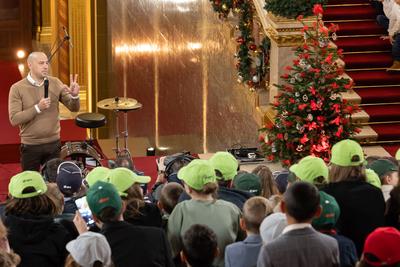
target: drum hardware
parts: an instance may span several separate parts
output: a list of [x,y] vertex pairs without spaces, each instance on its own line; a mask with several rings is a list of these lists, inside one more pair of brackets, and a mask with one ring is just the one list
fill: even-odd
[[75,124],[79,127],[89,129],[89,138],[82,142],[66,142],[61,149],[60,158],[64,159],[69,158],[73,160],[77,161],[81,163],[85,169],[101,166],[101,161],[102,157],[100,153],[101,149],[95,144],[93,137],[93,129],[101,127],[106,124],[106,119],[104,115],[99,113],[83,113],[78,115],[75,119]]
[[[115,121],[115,148],[113,148],[116,154],[115,165],[123,167],[127,167],[133,170],[135,170],[131,154],[128,148],[128,112],[130,111],[137,110],[142,108],[142,104],[137,101],[136,99],[123,97],[115,97],[102,100],[97,103],[97,107],[101,109],[112,110],[114,115]],[[120,131],[119,122],[119,116],[121,112],[123,112],[124,128],[122,132]],[[124,146],[121,148],[119,144],[122,133],[124,141]]]

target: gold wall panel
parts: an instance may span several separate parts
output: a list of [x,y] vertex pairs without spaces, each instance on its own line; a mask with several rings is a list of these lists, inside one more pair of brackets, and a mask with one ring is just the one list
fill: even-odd
[[[186,150],[199,153],[223,150],[235,144],[252,145],[257,143],[257,125],[252,115],[255,104],[249,101],[247,89],[237,84],[234,55],[236,48],[235,36],[232,35],[232,24],[222,23],[214,12],[208,0],[107,0],[107,20],[112,53],[110,61],[111,69],[111,87],[108,91],[108,98],[118,95],[135,98],[144,105],[142,110],[129,112],[129,135],[136,137],[147,137],[150,144],[160,148],[165,147],[171,152]],[[102,56],[103,52],[99,50],[98,57]],[[108,137],[114,136],[111,129]]]

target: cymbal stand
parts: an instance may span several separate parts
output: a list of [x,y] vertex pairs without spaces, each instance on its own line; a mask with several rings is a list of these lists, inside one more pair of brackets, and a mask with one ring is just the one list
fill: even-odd
[[[134,170],[135,169],[133,163],[132,159],[131,154],[128,148],[128,115],[126,110],[114,110],[116,125],[115,141],[116,146],[113,150],[115,151],[116,155],[116,162],[117,166],[126,167],[130,167]],[[119,112],[123,111],[124,121],[124,131],[120,132],[119,123]],[[123,134],[124,142],[124,147],[120,149],[119,143],[120,135],[121,133]]]

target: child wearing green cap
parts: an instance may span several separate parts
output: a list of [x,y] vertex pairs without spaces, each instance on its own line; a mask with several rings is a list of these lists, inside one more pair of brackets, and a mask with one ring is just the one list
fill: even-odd
[[353,240],[356,246],[358,255],[360,255],[362,251],[365,239],[372,230],[383,225],[384,223],[385,202],[381,190],[366,181],[364,152],[359,144],[352,140],[347,139],[336,143],[332,148],[331,164],[329,172],[329,184],[320,189],[334,197],[339,205],[341,210],[341,214],[338,220],[337,225],[338,230],[345,236]]
[[[158,266],[173,267],[168,241],[163,230],[155,227],[149,227],[133,225],[124,221],[123,216],[125,205],[120,196],[120,190],[110,183],[101,181],[98,181],[90,187],[87,192],[87,202],[97,224],[101,225],[101,233],[106,237],[111,249],[112,260],[116,266]],[[81,233],[86,231],[86,225],[83,220],[78,218],[73,222],[79,225],[77,227]]]
[[399,181],[398,170],[398,166],[392,161],[388,159],[382,158],[383,159],[378,159],[372,162],[369,167],[379,176],[381,182],[381,186],[382,192],[384,196],[385,201],[389,200],[390,195],[390,191],[394,188],[394,186],[398,185]]
[[336,239],[338,243],[339,249],[340,262],[340,266],[344,267],[355,266],[358,260],[357,253],[355,246],[353,241],[346,237],[338,233],[336,229],[336,223],[340,215],[340,208],[334,197],[320,190],[320,205],[322,209],[321,213],[319,217],[315,217],[312,222],[312,226],[318,231],[322,233],[326,234]]
[[224,250],[227,245],[241,238],[242,233],[239,226],[240,214],[240,210],[233,204],[223,200],[216,200],[215,196],[218,186],[216,182],[216,177],[214,169],[208,161],[195,159],[178,172],[178,178],[184,182],[185,191],[190,195],[191,199],[180,203],[174,209],[169,217],[167,231],[172,250],[172,254],[175,258],[182,249],[182,238],[185,232],[194,224],[202,224],[211,228],[217,236],[219,250],[220,254],[215,263],[218,266],[224,266]]
[[132,224],[137,225],[157,227],[162,227],[162,218],[160,210],[155,204],[144,201],[143,191],[140,184],[147,184],[152,179],[148,176],[139,176],[130,169],[123,167],[118,167],[110,171],[106,180],[115,186],[126,205],[126,209],[124,213],[124,220]]
[[9,184],[9,193],[11,198],[6,202],[5,211],[5,224],[10,232],[8,236],[10,245],[21,258],[21,264],[18,266],[62,266],[64,262],[67,252],[65,246],[71,238],[65,228],[61,225],[54,222],[54,217],[57,212],[56,206],[46,194],[47,187],[41,174],[35,171],[24,171],[12,177]]

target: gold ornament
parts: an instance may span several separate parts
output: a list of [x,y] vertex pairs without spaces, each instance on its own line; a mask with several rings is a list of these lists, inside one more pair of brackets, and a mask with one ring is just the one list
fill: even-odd
[[228,10],[228,6],[225,4],[223,4],[222,7],[223,10],[226,11]]

